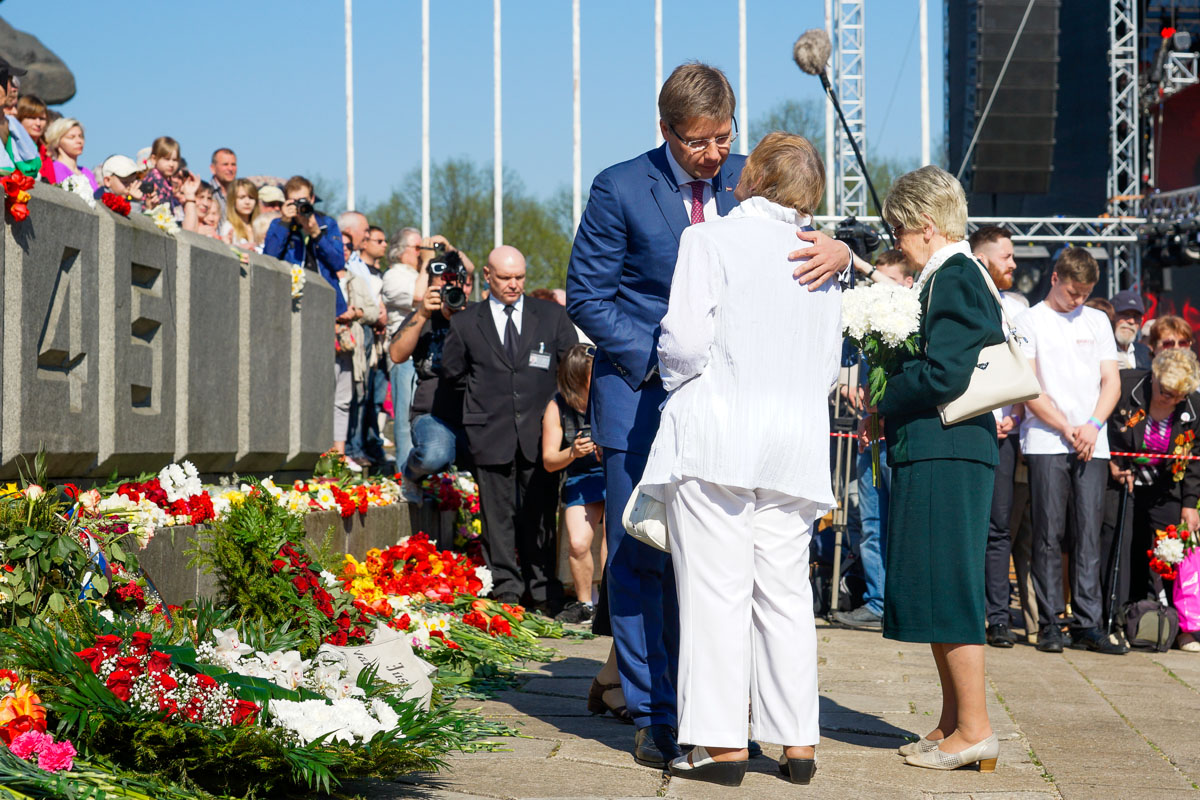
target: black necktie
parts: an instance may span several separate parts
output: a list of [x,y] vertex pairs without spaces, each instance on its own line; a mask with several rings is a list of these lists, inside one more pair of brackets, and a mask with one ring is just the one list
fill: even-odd
[[518,349],[518,333],[513,318],[513,314],[516,308],[512,305],[506,305],[503,310],[507,317],[505,328],[504,345],[506,353],[512,366],[517,367]]

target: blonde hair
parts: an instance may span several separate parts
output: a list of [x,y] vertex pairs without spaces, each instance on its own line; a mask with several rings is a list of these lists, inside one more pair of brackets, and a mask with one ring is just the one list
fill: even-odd
[[[258,188],[250,179],[240,178],[233,183],[226,204],[226,218],[231,223],[236,238],[247,241],[255,241],[253,224],[259,213],[258,206]],[[245,190],[248,196],[253,197],[255,202],[249,216],[249,224],[236,212],[236,202],[239,190]]]
[[159,136],[153,142],[151,148],[152,155],[156,158],[174,158],[179,159],[181,154],[180,146],[178,142],[169,136]]
[[928,221],[944,236],[952,242],[962,241],[966,236],[967,205],[964,191],[960,183],[953,175],[934,165],[929,165],[902,175],[893,184],[883,203],[882,216],[887,223],[894,227],[916,230],[922,229]]
[[1189,349],[1175,348],[1166,350],[1156,355],[1152,363],[1152,372],[1162,389],[1173,395],[1188,395],[1200,388],[1200,365],[1194,352]]
[[749,155],[739,179],[750,196],[759,196],[783,206],[793,208],[802,215],[810,215],[814,213],[824,193],[825,178],[823,162],[811,142],[799,135],[776,131],[766,135]]
[[44,132],[43,137],[49,152],[52,156],[56,156],[59,142],[72,128],[79,127],[82,135],[85,129],[77,119],[68,117],[61,117],[49,124]]
[[663,85],[658,97],[658,106],[660,118],[669,125],[677,125],[692,117],[723,121],[732,119],[736,106],[736,98],[727,78],[721,70],[703,63],[692,61],[676,67]]
[[265,237],[271,223],[274,219],[278,218],[278,214],[260,214],[254,218],[251,226],[254,236],[254,240],[256,244],[261,244],[265,241]]

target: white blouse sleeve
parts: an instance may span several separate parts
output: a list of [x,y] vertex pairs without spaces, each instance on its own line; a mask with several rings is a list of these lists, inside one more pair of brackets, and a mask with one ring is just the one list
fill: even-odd
[[668,310],[662,321],[658,350],[659,371],[665,388],[671,392],[701,373],[708,363],[715,332],[715,318],[719,295],[725,281],[721,260],[712,241],[695,229],[684,230],[671,286]]

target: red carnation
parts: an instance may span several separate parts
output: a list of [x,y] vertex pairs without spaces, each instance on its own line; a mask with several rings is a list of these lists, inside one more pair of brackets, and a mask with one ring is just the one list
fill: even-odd
[[127,199],[118,195],[108,192],[104,192],[101,197],[101,202],[109,209],[126,217],[128,217],[131,211],[131,205]]
[[106,685],[113,694],[124,701],[128,701],[130,698],[133,677],[128,670],[118,669],[112,672],[106,681]]

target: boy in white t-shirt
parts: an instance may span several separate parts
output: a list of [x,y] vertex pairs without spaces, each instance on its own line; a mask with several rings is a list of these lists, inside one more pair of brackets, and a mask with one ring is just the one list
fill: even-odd
[[[1021,427],[1021,448],[1029,469],[1033,539],[1032,568],[1040,626],[1037,649],[1048,652],[1061,652],[1065,644],[1111,654],[1122,654],[1126,649],[1109,641],[1101,626],[1102,607],[1100,536],[1109,453],[1105,422],[1119,399],[1120,383],[1112,326],[1104,312],[1083,306],[1100,274],[1095,260],[1084,248],[1065,248],[1056,262],[1048,298],[1020,316],[1015,324],[1023,339],[1022,347],[1036,372],[1044,394],[1026,404],[1027,416]],[[1072,609],[1075,619],[1069,642],[1063,635],[1056,618],[1065,611],[1061,549],[1069,510],[1072,528],[1071,578]]]

